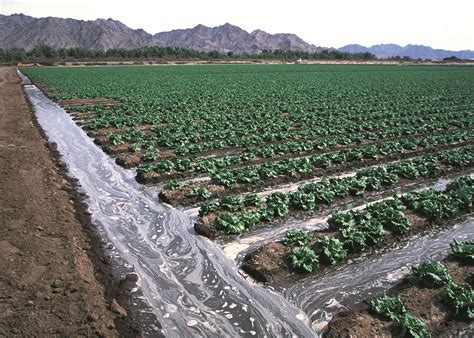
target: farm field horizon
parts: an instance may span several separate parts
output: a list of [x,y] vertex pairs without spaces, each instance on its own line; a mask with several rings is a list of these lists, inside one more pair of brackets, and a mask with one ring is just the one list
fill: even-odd
[[[423,236],[441,234],[464,224],[472,228],[474,143],[474,68],[462,66],[313,65],[177,65],[173,66],[27,67],[19,69],[51,99],[65,109],[79,127],[117,164],[133,173],[138,184],[154,189],[157,203],[186,216],[193,226],[188,231],[200,241],[210,240],[208,247],[221,253],[242,276],[240,283],[249,287],[272,288],[298,306],[299,300],[288,294],[288,290],[333,274],[353,264],[394,252]],[[410,309],[421,322],[397,321],[400,329],[426,334],[452,334],[465,329],[474,318],[451,315],[450,302],[443,311],[442,326],[425,317],[420,309]],[[464,292],[469,295],[461,309],[473,311],[472,281],[460,272]],[[379,325],[369,334],[397,334],[389,321]],[[329,334],[347,334],[349,329],[337,321],[331,324]],[[464,250],[472,250],[472,232],[469,241]],[[367,334],[367,331],[351,331],[352,334]],[[413,257],[410,266],[421,260]],[[178,222],[167,226],[184,226]]]

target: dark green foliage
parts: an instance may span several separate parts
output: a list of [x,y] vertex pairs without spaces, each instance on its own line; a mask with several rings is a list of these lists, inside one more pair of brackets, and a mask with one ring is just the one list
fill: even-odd
[[384,227],[392,231],[397,234],[403,234],[407,232],[410,226],[409,220],[407,218],[405,214],[406,207],[403,204],[399,199],[394,199],[373,204],[367,207],[367,212],[369,212],[374,219],[380,220]]
[[300,270],[307,272],[311,272],[319,266],[318,258],[314,251],[306,247],[296,247],[290,252],[288,257],[290,265],[293,269]]
[[291,193],[289,197],[290,199],[290,205],[296,209],[305,210],[310,210],[314,208],[315,206],[315,196],[312,194],[308,194],[301,192],[297,191],[299,192]]
[[466,318],[470,320],[470,321],[474,320],[474,292],[469,284],[465,283],[461,284],[457,284],[453,282],[449,282],[445,288],[443,292],[443,298],[446,303],[455,317]]
[[376,299],[371,302],[371,309],[377,313],[383,315],[393,321],[401,314],[407,311],[405,304],[401,297],[399,295],[395,297],[390,297],[387,295],[382,296]]
[[413,266],[411,270],[411,274],[409,278],[411,282],[418,285],[432,288],[444,286],[451,282],[451,278],[447,270],[443,264],[432,260],[428,260],[418,265]]
[[367,243],[366,234],[361,227],[357,227],[353,225],[349,225],[340,229],[340,239],[343,243],[345,248],[349,251],[354,252],[363,251],[367,248]]
[[242,209],[244,206],[243,200],[239,197],[230,195],[232,196],[227,196],[220,199],[219,202],[220,209],[227,211],[234,212]]
[[241,221],[242,221],[246,229],[251,229],[255,227],[260,223],[260,219],[261,215],[259,211],[249,210],[247,210],[243,212],[238,216]]
[[116,134],[110,131],[106,132],[105,135],[109,138],[109,142],[113,145],[120,145],[125,143],[121,135]]
[[375,60],[376,56],[368,52],[360,53],[350,53],[331,49],[313,53],[309,52],[294,50],[264,50],[256,54],[238,53],[229,52],[225,53],[219,52],[215,50],[209,52],[183,48],[175,48],[159,46],[149,46],[133,48],[117,48],[101,49],[77,47],[67,48],[54,48],[44,44],[35,45],[31,50],[26,51],[22,48],[0,49],[0,63],[31,63],[52,64],[52,62],[58,62],[84,60],[97,62],[122,60],[129,61],[146,61],[150,59],[159,60],[163,59],[176,60],[200,60],[204,61],[215,60],[251,60],[255,59],[270,60],[296,60],[300,59],[311,60]]
[[262,199],[255,194],[248,194],[243,197],[243,202],[246,207],[253,206],[258,206],[263,204],[263,203]]
[[222,229],[225,233],[230,234],[239,234],[245,230],[245,224],[239,217],[226,212],[222,214],[214,220],[214,226],[218,229]]
[[430,337],[431,335],[426,329],[425,324],[418,318],[409,313],[404,302],[399,295],[395,297],[384,296],[380,297],[371,302],[371,309],[375,312],[384,316],[392,320],[399,332],[399,336],[407,336],[416,338],[420,337]]
[[469,262],[474,262],[474,241],[469,241],[459,242],[455,240],[451,245],[452,255],[458,259],[463,260]]
[[452,217],[458,213],[458,203],[450,196],[446,194],[443,194],[433,189],[429,189],[424,191],[409,194],[402,197],[403,202],[410,208],[422,214],[431,219],[436,220],[446,219]]
[[182,187],[182,183],[175,180],[172,180],[165,184],[163,187],[164,190],[177,190],[181,188]]
[[366,243],[372,245],[377,245],[383,241],[387,232],[384,229],[383,224],[379,220],[372,218],[361,218],[358,223],[361,230],[365,235],[366,239]]
[[322,263],[330,265],[336,265],[340,261],[344,259],[347,255],[347,251],[344,247],[343,243],[338,239],[333,237],[329,237],[325,236],[319,241],[315,245],[315,251],[319,256]]
[[284,245],[289,246],[305,246],[307,245],[313,240],[314,236],[312,232],[306,232],[300,229],[295,229],[288,231],[282,241]]
[[414,316],[411,313],[407,312],[396,318],[395,317],[394,323],[399,330],[400,331],[399,336],[407,336],[415,338],[431,337],[431,333],[428,332],[426,326],[422,320]]
[[202,205],[199,211],[199,216],[202,217],[209,214],[209,213],[214,212],[219,209],[219,203],[215,201],[213,202],[206,203]]
[[288,213],[289,209],[289,197],[288,195],[281,192],[276,192],[269,195],[266,200],[266,205],[268,210],[273,212],[274,215],[280,217],[284,216]]
[[152,145],[153,146],[149,146],[144,149],[143,159],[146,161],[152,161],[156,160],[157,155],[157,151],[156,147]]
[[218,184],[223,186],[229,188],[235,185],[236,181],[236,179],[233,174],[229,171],[226,171],[222,170],[224,171],[220,171],[212,176],[212,183]]
[[174,169],[175,168],[175,164],[172,161],[168,160],[159,160],[155,165],[153,170],[156,172],[161,173],[161,174],[168,173]]
[[330,218],[327,220],[330,229],[336,231],[346,227],[353,226],[355,225],[355,221],[351,213],[344,213],[336,210],[336,211],[332,213]]
[[200,199],[204,200],[209,198],[213,195],[212,194],[208,189],[201,187],[195,187],[197,188],[193,188],[189,193],[189,197]]

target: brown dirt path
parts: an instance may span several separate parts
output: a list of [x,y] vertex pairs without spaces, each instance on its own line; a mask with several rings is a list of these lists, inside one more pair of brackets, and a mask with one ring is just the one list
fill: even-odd
[[107,268],[101,270],[96,261],[103,256],[100,246],[85,223],[79,221],[85,214],[71,180],[65,179],[64,171],[50,147],[36,127],[36,123],[27,103],[14,68],[0,68],[0,267],[0,337],[25,336],[98,336],[113,337],[128,331],[117,313],[111,310],[111,293],[103,286],[111,276],[105,276]]

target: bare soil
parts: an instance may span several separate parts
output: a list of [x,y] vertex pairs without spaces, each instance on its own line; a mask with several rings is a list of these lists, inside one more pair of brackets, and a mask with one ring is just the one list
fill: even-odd
[[[406,280],[404,280],[387,293],[391,296],[401,295],[411,313],[422,320],[427,325],[427,330],[435,336],[458,336],[461,329],[465,329],[469,324],[460,320],[455,320],[449,314],[446,308],[441,301],[442,288],[436,288],[432,289],[414,286]],[[328,337],[346,337],[350,336],[355,337],[382,336],[387,337],[397,335],[389,320],[370,312],[370,300],[367,300],[355,306],[352,310],[343,312],[335,316],[329,324],[329,330],[326,335]],[[474,265],[460,262],[451,258],[447,258],[443,263],[456,283],[469,282],[473,285],[469,278],[474,271]]]
[[65,176],[65,169],[53,147],[46,142],[26,101],[21,85],[14,68],[0,68],[0,171],[2,178],[0,185],[0,263],[2,270],[0,277],[0,337],[25,336],[39,337],[52,336],[97,336],[110,337],[139,335],[129,322],[130,314],[123,306],[125,301],[118,290],[118,282],[113,276],[109,263],[80,196],[75,189],[75,182]]

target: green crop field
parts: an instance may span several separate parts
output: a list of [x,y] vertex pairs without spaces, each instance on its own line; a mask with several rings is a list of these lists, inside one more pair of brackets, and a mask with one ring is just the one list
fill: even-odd
[[[166,203],[195,211],[195,231],[212,239],[222,238],[227,241],[251,231],[279,226],[291,219],[300,221],[282,237],[276,238],[245,256],[242,268],[258,280],[277,285],[286,284],[290,273],[301,277],[320,274],[330,267],[342,264],[349,258],[409,238],[437,224],[453,224],[453,220],[473,210],[474,181],[471,176],[464,176],[448,184],[444,190],[414,190],[439,178],[472,173],[474,161],[474,68],[446,66],[322,65],[191,65],[185,66],[151,66],[26,68],[22,70],[44,91],[67,110],[76,122],[121,166],[136,169],[137,182],[161,186],[160,199]],[[401,325],[424,335],[426,327],[406,314]],[[307,230],[304,222],[326,216],[327,229]],[[380,300],[379,308],[396,300],[387,297]],[[369,202],[376,202],[362,210],[351,209]]]
[[[213,238],[251,231],[259,227],[280,224],[291,216],[306,220],[325,210],[330,210],[344,202],[353,201],[402,186],[459,171],[469,170],[473,163],[474,68],[468,67],[414,66],[328,65],[201,65],[197,66],[45,68],[25,68],[24,72],[54,99],[67,108],[77,122],[108,152],[124,167],[137,167],[137,181],[149,184],[160,184],[163,189],[160,195],[163,201],[175,206],[200,207],[196,228],[197,232]],[[383,207],[393,210],[394,224],[385,227],[401,234],[409,231],[410,225],[399,206]],[[335,212],[332,223],[342,222],[337,228],[357,223],[347,214],[343,216]],[[455,211],[426,211],[435,218],[452,217]],[[286,191],[271,191],[287,183],[295,183],[294,188]],[[379,228],[377,236],[383,236],[383,229]],[[304,265],[304,270],[312,270],[311,265]],[[343,177],[336,177],[342,173],[352,173]],[[357,244],[365,248],[366,242]]]

